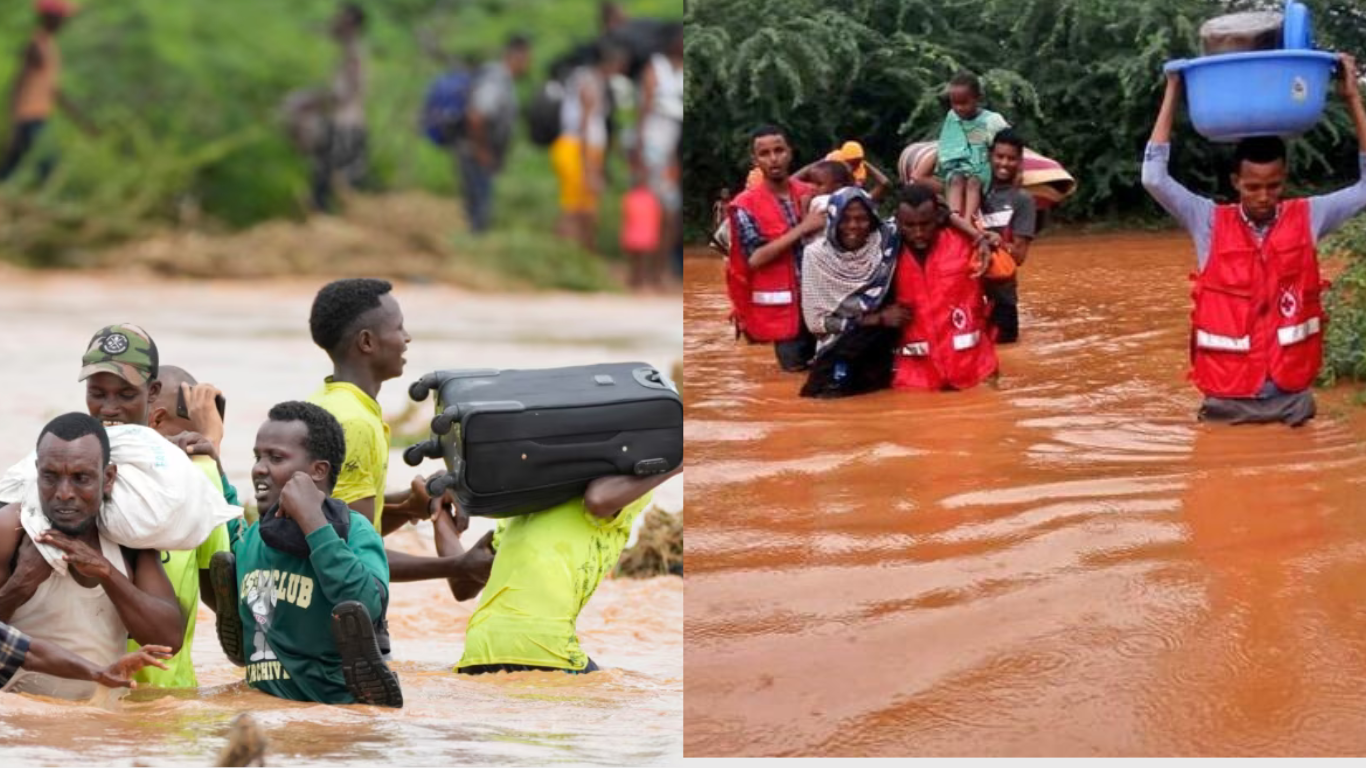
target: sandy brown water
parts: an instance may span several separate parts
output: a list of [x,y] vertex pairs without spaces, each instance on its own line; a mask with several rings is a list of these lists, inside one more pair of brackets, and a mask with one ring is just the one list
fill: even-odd
[[[250,690],[216,645],[211,612],[201,607],[194,652],[201,690],[180,692],[138,691],[119,701],[85,705],[0,694],[0,764],[206,765],[221,747],[232,716],[251,710],[270,736],[273,764],[395,763],[400,764],[675,764],[682,758],[683,590],[680,578],[605,580],[579,619],[579,635],[585,650],[607,671],[583,677],[541,672],[468,677],[452,674],[475,601],[457,605],[443,583],[394,584],[390,617],[395,662],[407,703],[400,712],[361,706],[337,707],[286,702]],[[75,380],[88,337],[106,323],[138,322],[156,338],[163,363],[180,365],[227,392],[228,420],[223,463],[245,498],[255,432],[273,403],[310,396],[331,368],[307,335],[308,309],[320,282],[199,283],[0,273],[0,317],[12,332],[0,335],[0,462],[6,466],[26,454],[46,420],[68,410],[84,410],[83,389]],[[512,296],[477,294],[441,287],[401,285],[395,289],[412,336],[406,376],[385,385],[378,398],[387,415],[404,410],[407,384],[427,370],[461,367],[540,367],[638,359],[664,367],[679,359],[682,336],[678,298],[640,299],[549,294]],[[386,538],[390,548],[434,554],[429,523]],[[404,488],[415,474],[395,453],[391,458],[390,489]],[[682,508],[681,482],[660,489],[660,505]],[[466,542],[488,529],[489,521],[475,520]],[[419,470],[429,474],[442,466],[430,461]]]
[[799,400],[800,375],[779,373],[769,348],[736,344],[727,325],[722,260],[698,252],[686,263],[688,495],[685,748],[687,755],[1173,755],[1359,754],[1366,749],[1366,454],[1366,421],[1346,390],[1319,394],[1320,416],[1306,428],[1204,426],[1194,420],[1199,394],[1185,381],[1192,247],[1183,234],[1044,237],[1021,275],[1022,342],[1001,350],[1000,385],[957,394],[886,392],[840,401]]

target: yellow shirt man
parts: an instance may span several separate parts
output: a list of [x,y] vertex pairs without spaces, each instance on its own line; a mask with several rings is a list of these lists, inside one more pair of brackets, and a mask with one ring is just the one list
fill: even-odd
[[[133,675],[132,679],[144,686],[166,688],[196,688],[198,684],[191,655],[200,601],[200,571],[207,569],[214,552],[229,551],[229,540],[226,525],[219,525],[202,545],[194,550],[160,552],[163,568],[172,586],[186,623],[182,648],[175,656],[165,661],[166,671],[149,665]],[[222,494],[223,487],[216,463],[208,456],[197,456],[194,461],[205,473],[215,488]],[[128,650],[133,652],[141,646],[129,639]]]
[[375,400],[351,383],[334,381],[332,377],[327,377],[323,387],[308,400],[312,403],[318,405],[333,415],[343,427],[345,438],[345,460],[332,496],[348,504],[370,497],[375,498],[373,523],[376,530],[382,532],[381,519],[383,511],[390,446],[390,426],[383,421],[381,408]]
[[480,604],[468,622],[464,653],[457,669],[489,665],[522,665],[579,671],[587,667],[589,659],[580,647],[576,632],[576,619],[604,576],[616,566],[635,520],[653,497],[651,492],[627,506],[612,519],[597,518],[587,510],[582,497],[542,512],[500,520],[494,538],[495,557],[489,579],[481,594]]

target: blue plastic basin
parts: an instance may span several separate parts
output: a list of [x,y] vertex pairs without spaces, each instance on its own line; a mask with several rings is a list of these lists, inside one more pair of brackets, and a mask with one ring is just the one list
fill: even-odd
[[1211,141],[1227,142],[1258,135],[1295,136],[1311,129],[1322,117],[1332,76],[1338,61],[1336,54],[1320,51],[1298,50],[1272,50],[1218,55],[1168,62],[1164,68],[1167,72],[1179,72],[1183,78],[1189,114],[1196,131]]

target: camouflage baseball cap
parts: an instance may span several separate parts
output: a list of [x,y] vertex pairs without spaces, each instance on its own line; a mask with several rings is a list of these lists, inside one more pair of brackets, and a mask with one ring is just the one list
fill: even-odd
[[111,373],[139,387],[157,377],[159,364],[156,344],[144,330],[134,324],[118,324],[101,329],[91,340],[82,361],[82,367],[78,380],[82,381],[98,373],[105,372]]

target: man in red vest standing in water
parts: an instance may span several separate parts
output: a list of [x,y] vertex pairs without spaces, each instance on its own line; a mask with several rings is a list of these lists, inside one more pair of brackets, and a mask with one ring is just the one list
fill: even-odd
[[803,220],[798,215],[800,201],[812,192],[810,186],[791,177],[792,150],[783,130],[774,126],[762,126],[751,134],[751,153],[764,181],[734,198],[728,207],[732,234],[728,258],[727,283],[736,329],[754,343],[773,342],[780,366],[786,371],[805,370],[815,350],[814,336],[803,325],[799,294],[801,242],[804,235],[820,231],[824,226],[825,211],[812,212]]
[[1316,243],[1366,206],[1366,120],[1353,57],[1341,53],[1344,98],[1356,128],[1362,177],[1355,185],[1333,193],[1305,199],[1282,199],[1287,176],[1285,142],[1272,136],[1243,139],[1235,150],[1232,183],[1238,194],[1238,203],[1221,205],[1191,193],[1168,175],[1171,125],[1180,88],[1179,75],[1168,73],[1165,97],[1147,147],[1141,179],[1149,193],[1191,233],[1196,245],[1197,269],[1194,278],[1190,377],[1205,397],[1199,413],[1200,420],[1236,423],[1282,422],[1299,427],[1316,414],[1311,388],[1322,362],[1324,318]]
[[976,241],[948,227],[951,212],[928,185],[910,183],[899,194],[895,220],[901,243],[894,280],[894,301],[909,311],[909,321],[901,325],[901,336],[894,355],[893,389],[940,390],[960,390],[973,388],[995,373],[998,367],[989,325],[989,309],[980,279],[988,265],[991,250],[988,235],[978,235]]

